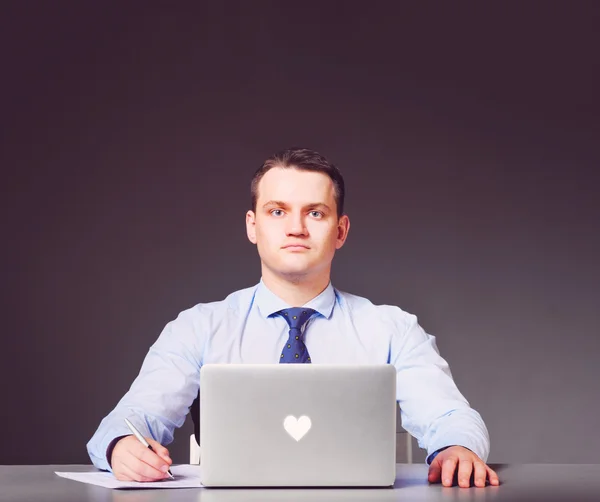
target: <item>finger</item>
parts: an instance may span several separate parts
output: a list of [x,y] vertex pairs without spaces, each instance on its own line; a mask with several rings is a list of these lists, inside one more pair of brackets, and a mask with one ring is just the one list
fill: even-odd
[[458,461],[458,458],[454,456],[450,456],[443,462],[442,467],[442,484],[447,487],[452,486],[453,479]]
[[172,461],[170,457],[168,449],[160,444],[160,443],[151,438],[146,438],[148,442],[152,447],[156,454],[162,458],[166,461],[168,465],[172,465]]
[[464,459],[459,463],[458,470],[458,483],[460,487],[466,488],[470,487],[471,482],[471,475],[473,471],[473,461],[469,459]]
[[164,479],[169,468],[169,464],[165,462],[164,458],[159,457],[156,453],[145,447],[139,454],[136,459],[141,464],[137,465],[129,462],[128,465],[141,474],[145,476],[154,478],[155,479]]
[[489,481],[490,485],[497,486],[500,484],[498,475],[497,474],[494,470],[486,466]]
[[130,469],[134,472],[137,477],[136,480],[145,481],[153,481],[163,479],[169,475],[166,474],[168,467],[165,461],[149,449],[144,447],[140,442],[133,443],[125,456],[124,454],[121,461]]
[[436,457],[430,465],[428,475],[428,481],[431,483],[439,483],[441,480],[442,468],[441,461]]
[[133,475],[133,472],[125,466],[124,466],[120,460],[113,462],[112,469],[113,469],[113,473],[116,479],[120,481],[132,481],[131,475]]
[[123,464],[128,475],[135,481],[148,482],[161,480],[166,478],[167,476],[166,472],[156,469],[137,458],[133,457],[124,458]]
[[[170,457],[168,461],[150,449],[143,446],[139,441],[131,445],[130,452],[138,459],[159,471],[166,472],[171,462]],[[158,443],[152,440],[158,447],[165,449]],[[130,467],[133,466],[129,463]]]
[[484,463],[478,461],[474,463],[474,482],[475,486],[480,487],[485,487],[487,471]]
[[138,482],[149,481],[148,479],[145,479],[137,474],[133,470],[120,460],[119,460],[117,468],[113,470],[116,478],[121,481],[134,481]]

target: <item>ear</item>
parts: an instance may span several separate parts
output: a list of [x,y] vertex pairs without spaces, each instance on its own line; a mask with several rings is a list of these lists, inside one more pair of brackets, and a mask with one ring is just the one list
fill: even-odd
[[344,244],[347,238],[350,227],[350,223],[348,215],[342,215],[338,221],[337,234],[336,245],[336,249],[340,249]]
[[251,243],[256,244],[256,238],[255,225],[256,223],[255,218],[255,214],[252,210],[248,210],[246,214],[246,223],[247,237]]

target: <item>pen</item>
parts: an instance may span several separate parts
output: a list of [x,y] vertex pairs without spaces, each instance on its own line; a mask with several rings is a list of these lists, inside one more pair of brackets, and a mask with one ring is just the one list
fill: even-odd
[[[141,443],[152,451],[156,453],[154,449],[152,447],[146,440],[133,424],[126,418],[124,419],[128,427],[131,431]],[[174,477],[169,469],[167,472],[171,479],[174,479]]]

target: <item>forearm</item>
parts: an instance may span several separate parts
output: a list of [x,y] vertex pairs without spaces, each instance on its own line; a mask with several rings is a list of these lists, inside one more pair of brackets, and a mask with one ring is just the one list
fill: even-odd
[[144,436],[152,438],[164,445],[169,444],[173,439],[174,429],[182,425],[191,404],[198,394],[201,351],[194,329],[180,316],[177,320],[167,325],[156,342],[150,349],[143,363],[139,374],[130,389],[111,412],[104,419],[86,446],[91,460],[99,469],[111,470],[106,456],[108,447],[115,438],[131,434],[123,419],[128,418]]
[[426,449],[429,455],[444,447],[458,445],[470,449],[485,461],[488,457],[490,448],[488,431],[479,413],[472,408],[456,386],[447,363],[439,354],[434,337],[425,333],[414,317],[409,327],[402,335],[393,340],[391,351],[391,361],[397,368],[397,398],[400,404],[403,427],[417,439],[420,447]]
[[433,453],[444,448],[455,445],[464,447],[472,451],[477,455],[486,463],[489,455],[490,447],[489,435],[487,428],[479,413],[471,408],[454,410],[434,421],[427,430],[419,444],[428,451],[428,461]]
[[174,429],[182,425],[182,420],[175,423],[163,415],[156,416],[143,412],[141,407],[128,404],[132,397],[126,395],[113,411],[103,419],[94,435],[87,444],[87,450],[93,464],[100,469],[111,471],[110,460],[107,456],[112,442],[117,438],[130,435],[131,432],[123,419],[128,418],[145,437],[150,437],[165,445],[171,443],[173,439]]

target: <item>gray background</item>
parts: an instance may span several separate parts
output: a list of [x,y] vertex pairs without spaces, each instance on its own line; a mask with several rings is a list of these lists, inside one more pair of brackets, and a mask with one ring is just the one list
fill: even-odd
[[[249,181],[255,169],[275,150],[297,144],[321,151],[340,167],[348,185],[347,208],[352,224],[349,240],[334,262],[334,284],[340,289],[415,313],[426,330],[435,335],[461,390],[487,422],[492,440],[491,462],[596,462],[600,446],[598,385],[599,223],[599,9],[596,2],[401,3],[361,2],[213,2],[155,6],[148,2],[27,2],[3,2],[0,16],[2,217],[2,387],[0,464],[88,462],[84,444],[134,379],[146,352],[166,323],[197,302],[213,301],[259,281],[259,262],[255,249],[245,238],[244,213],[249,207]],[[188,459],[189,420],[170,449],[176,463]]]

